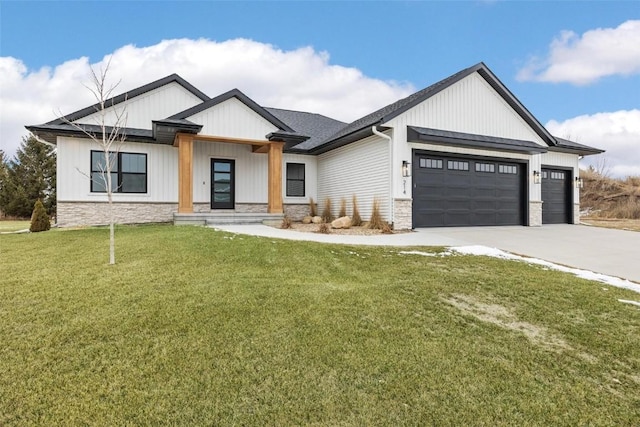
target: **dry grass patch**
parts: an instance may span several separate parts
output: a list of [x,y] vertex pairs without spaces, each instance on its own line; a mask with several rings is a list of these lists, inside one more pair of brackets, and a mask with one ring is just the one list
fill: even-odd
[[588,225],[600,227],[624,230],[640,232],[640,219],[625,219],[605,218],[591,217],[581,218],[581,222]]

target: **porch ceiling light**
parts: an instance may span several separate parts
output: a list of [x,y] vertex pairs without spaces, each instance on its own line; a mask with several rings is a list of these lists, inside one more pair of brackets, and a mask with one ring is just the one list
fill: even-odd
[[411,176],[411,172],[410,165],[411,165],[408,161],[404,160],[402,162],[402,177],[409,177]]

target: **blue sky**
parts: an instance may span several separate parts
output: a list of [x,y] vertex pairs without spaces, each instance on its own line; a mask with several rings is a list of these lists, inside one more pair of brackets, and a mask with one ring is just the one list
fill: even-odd
[[[95,64],[124,46],[133,45],[132,55],[146,55],[141,49],[158,45],[163,40],[186,39],[195,41],[202,38],[216,44],[242,37],[287,54],[311,47],[310,59],[325,58],[325,67],[300,68],[306,72],[320,72],[333,65],[360,72],[367,79],[390,83],[389,93],[382,91],[378,101],[365,97],[372,109],[393,101],[392,94],[405,95],[407,91],[418,90],[482,60],[544,125],[553,121],[567,137],[579,132],[579,141],[609,149],[602,136],[596,141],[588,139],[589,128],[582,124],[567,128],[567,122],[578,117],[623,111],[634,112],[640,109],[640,60],[636,61],[640,44],[628,46],[629,56],[624,50],[611,53],[620,57],[632,56],[632,60],[607,57],[607,46],[591,56],[595,42],[579,51],[580,41],[586,44],[589,34],[599,37],[598,29],[615,30],[624,23],[640,21],[640,4],[636,1],[568,2],[524,2],[490,1],[456,2],[174,2],[124,2],[0,1],[0,57],[18,59],[17,87],[48,73],[50,82],[55,79],[56,67],[86,56],[89,64]],[[582,81],[565,71],[547,78],[542,75],[555,60],[554,54],[570,57],[573,49],[575,58],[565,64],[576,69],[587,68],[594,64],[581,65],[579,61],[594,56],[599,68],[613,62],[614,68]],[[244,87],[242,81],[212,74],[212,79],[227,80],[261,103],[282,104],[286,99],[271,98],[252,83]],[[54,109],[77,109],[85,107],[62,97],[56,105],[48,105],[48,116],[20,117],[30,124],[50,120]],[[3,119],[2,148],[10,152],[14,144],[6,140],[9,135],[4,128],[14,125]],[[195,84],[212,97],[220,87],[197,84],[203,78],[194,73]],[[40,100],[32,93],[33,103],[57,102],[52,93]],[[556,52],[551,43],[559,43],[566,31],[574,32]],[[636,141],[635,149],[640,152],[640,137],[633,128],[630,139]],[[253,73],[261,73],[268,64],[257,61]],[[225,60],[233,60],[233,49],[225,49]],[[203,56],[199,60],[204,64],[219,59]],[[634,147],[627,137],[623,144],[627,150]],[[344,121],[356,118],[337,112]],[[123,70],[122,77],[125,88],[128,75]],[[150,75],[146,82],[158,78],[148,69]],[[325,106],[318,111],[326,114],[331,109]],[[10,115],[5,104],[1,116]],[[281,93],[287,87],[274,83]],[[174,62],[168,61],[166,76]],[[189,80],[189,71],[179,73]],[[341,89],[348,92],[350,86],[342,84]],[[616,162],[626,156],[617,153]],[[534,70],[526,76],[522,69]],[[192,68],[199,63],[191,58]],[[7,72],[6,64],[0,72]]]

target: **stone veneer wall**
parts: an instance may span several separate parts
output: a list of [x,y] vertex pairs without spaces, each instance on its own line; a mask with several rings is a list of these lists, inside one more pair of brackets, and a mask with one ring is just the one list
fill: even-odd
[[401,199],[394,199],[394,214],[393,225],[395,230],[407,230],[412,229],[412,199],[407,199],[403,198]]
[[295,221],[300,221],[306,216],[310,215],[310,208],[308,203],[306,204],[286,204],[282,207],[284,207],[284,214],[289,218]]
[[542,226],[542,207],[543,201],[530,201],[529,204],[529,226]]
[[[103,225],[109,223],[107,202],[64,202],[58,201],[57,206],[57,226],[62,227],[97,225]],[[146,223],[169,222],[173,221],[173,213],[177,211],[178,203],[146,203],[114,202],[114,209],[115,221],[118,223]]]
[[581,221],[580,216],[580,205],[579,203],[575,203],[573,206],[573,223],[576,224],[580,224]]

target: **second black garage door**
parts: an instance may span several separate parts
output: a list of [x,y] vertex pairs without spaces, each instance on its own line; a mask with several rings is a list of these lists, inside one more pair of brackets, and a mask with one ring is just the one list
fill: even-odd
[[571,172],[566,170],[562,170],[546,168],[542,168],[542,178],[541,182],[542,186],[542,220],[543,224],[571,223]]
[[418,152],[414,152],[413,177],[413,227],[516,225],[524,225],[525,186],[526,166],[518,163],[499,160],[448,157]]

